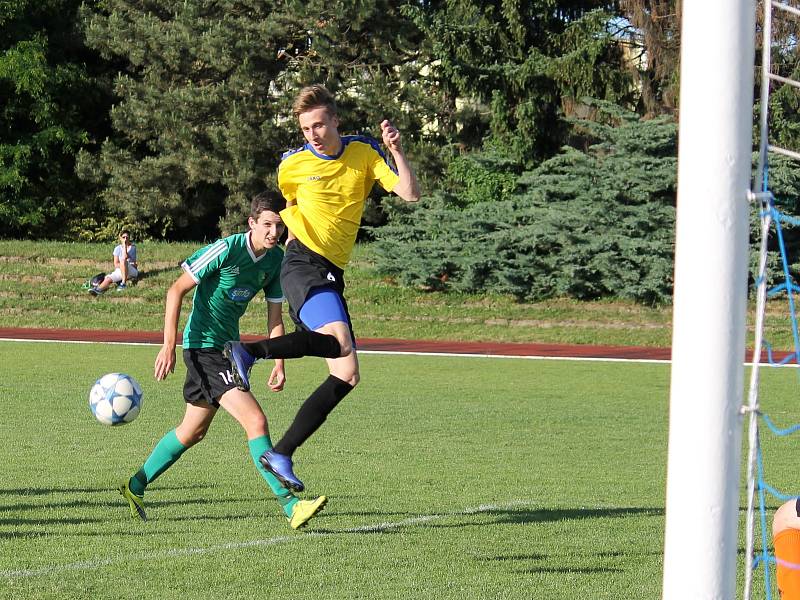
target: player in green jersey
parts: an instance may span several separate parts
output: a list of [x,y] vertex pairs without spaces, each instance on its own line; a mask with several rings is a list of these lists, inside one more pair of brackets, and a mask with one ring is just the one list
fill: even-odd
[[[266,295],[269,338],[283,335],[282,305],[283,297],[279,277],[283,251],[276,245],[285,228],[278,212],[286,206],[283,198],[275,192],[263,192],[252,200],[248,232],[227,236],[197,251],[182,264],[184,271],[167,292],[164,328],[164,342],[155,362],[154,375],[157,380],[163,380],[175,369],[177,333],[182,298],[194,289],[192,310],[183,333],[183,358],[187,368],[184,390],[186,409],[182,422],[159,441],[143,465],[130,479],[119,486],[120,493],[128,501],[132,516],[146,520],[143,498],[146,487],[177,461],[184,452],[204,438],[220,406],[232,415],[246,431],[250,456],[280,504],[291,527],[296,529],[306,524],[327,502],[325,495],[312,500],[299,500],[259,463],[258,457],[272,447],[265,415],[252,393],[237,388],[222,350],[226,341],[239,339],[239,321],[251,299],[262,289]],[[281,391],[285,383],[284,360],[276,360],[267,384],[273,392]]]

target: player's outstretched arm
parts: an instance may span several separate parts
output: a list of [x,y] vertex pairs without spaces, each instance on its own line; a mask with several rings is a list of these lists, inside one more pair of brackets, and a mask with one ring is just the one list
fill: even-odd
[[[282,303],[274,302],[268,302],[268,326],[269,338],[273,338],[285,335],[285,330],[282,315]],[[274,392],[282,391],[285,385],[286,379],[283,359],[275,359],[275,363],[267,383],[268,387]]]
[[173,284],[167,292],[164,325],[164,339],[162,347],[157,355],[154,367],[154,375],[157,380],[162,380],[174,371],[176,359],[175,354],[178,331],[178,325],[183,297],[197,285],[189,273],[183,273]]
[[400,142],[401,136],[399,131],[394,127],[390,121],[384,120],[381,124],[382,135],[383,141],[393,156],[398,175],[400,179],[392,191],[404,200],[410,202],[417,202],[420,198],[420,192],[418,180],[405,156]]

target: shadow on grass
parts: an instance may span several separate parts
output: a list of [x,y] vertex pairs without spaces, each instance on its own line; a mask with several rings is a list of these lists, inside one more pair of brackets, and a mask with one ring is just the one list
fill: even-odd
[[[462,521],[457,523],[430,523],[431,528],[444,528],[482,525],[488,523],[478,522],[471,518],[477,515],[495,517],[488,524],[524,524],[603,518],[621,518],[633,516],[663,516],[665,512],[664,508],[644,507],[622,507],[618,508],[606,508],[598,509],[576,508],[540,509],[490,509],[468,514],[460,513],[453,516]],[[470,517],[470,521],[464,521],[464,517]]]
[[548,555],[537,553],[533,553],[531,554],[524,554],[504,555],[481,557],[478,560],[490,562],[499,561],[497,562],[514,561],[536,561],[548,559]]
[[[567,574],[619,573],[625,570],[614,566],[602,566],[586,567],[565,565],[557,566],[534,566],[526,567],[514,563],[522,563],[552,561],[555,557],[545,554],[537,553],[519,554],[476,557],[478,561],[489,563],[509,563],[514,566],[509,572],[516,574],[542,574],[546,573]],[[623,560],[627,557],[628,553],[617,551],[598,552],[586,558],[603,559],[619,559]],[[661,556],[662,552],[654,552],[650,553],[635,553],[640,557],[644,555]]]
[[515,570],[514,573],[521,574],[536,574],[547,573],[570,574],[621,573],[623,569],[612,567],[576,567],[564,566],[562,567],[547,567],[523,569]]
[[[516,554],[475,557],[475,560],[486,563],[508,563],[511,568],[508,572],[523,575],[552,573],[561,574],[570,574],[617,573],[624,572],[624,569],[613,566],[593,566],[589,567],[564,565],[556,566],[527,566],[523,563],[539,563],[555,560],[554,556],[542,553],[532,553],[528,554]],[[662,556],[662,552],[641,552],[631,553],[620,551],[602,551],[586,555],[586,560],[591,560],[595,562],[603,562],[602,558],[616,560],[617,564],[625,561],[628,556],[635,554],[638,558],[646,555],[655,556]]]
[[179,273],[181,268],[180,263],[176,263],[175,267],[166,267],[154,269],[150,269],[139,272],[137,279],[140,281],[151,278],[166,272]]
[[404,512],[376,511],[337,511],[336,516],[353,517],[378,517],[382,518],[393,517],[398,517],[409,518],[415,516],[415,513]]
[[[73,512],[77,509],[80,513],[94,509],[108,512],[109,517],[69,516],[49,517],[30,517],[11,516],[0,518],[0,526],[21,527],[29,526],[54,528],[46,532],[49,535],[66,535],[67,532],[59,530],[59,526],[106,523],[117,515],[127,516],[129,510],[127,502],[114,489],[104,488],[66,488],[55,488],[1,489],[0,494],[44,498],[43,502],[27,502],[4,505],[0,505],[0,509],[5,513],[13,512],[46,511],[69,511]],[[208,500],[204,498],[192,498],[190,499],[165,499],[149,501],[147,507],[155,510],[171,506],[208,505]],[[0,539],[31,538],[40,536],[44,533],[37,530],[0,532]],[[157,491],[207,489],[216,486],[192,485],[160,486]],[[74,498],[74,494],[87,494],[102,493],[102,497],[88,499]],[[238,500],[226,499],[215,499],[215,504],[236,504]],[[217,517],[196,516],[191,519],[204,519]],[[219,519],[228,519],[236,517],[229,514]],[[243,518],[252,515],[242,514]],[[51,502],[49,496],[55,497]]]
[[[21,488],[0,488],[0,496],[41,496],[53,494],[72,494],[116,492],[116,486],[113,485],[108,487],[47,487],[37,488],[33,487]],[[171,490],[185,490],[208,489],[218,487],[214,484],[164,485],[155,485],[148,487],[148,491]]]
[[[444,513],[422,517],[411,516],[404,520],[335,530],[331,529],[315,529],[315,532],[323,534],[380,534],[397,533],[404,529],[415,527],[425,527],[434,529],[460,528],[504,524],[529,524],[588,519],[611,518],[623,518],[633,516],[662,516],[666,513],[663,508],[643,507],[622,507],[620,508],[586,509],[582,508],[564,509],[530,509],[498,508],[450,514]],[[385,517],[397,513],[357,513]],[[445,519],[452,522],[441,523]]]
[[[56,517],[52,518],[6,518],[0,519],[0,526],[40,525],[75,525],[105,522],[107,519],[95,518],[85,518]],[[52,535],[54,531],[48,532]]]
[[[117,494],[112,496],[113,501],[109,503],[106,499],[88,500],[79,499],[37,504],[31,503],[24,503],[0,506],[3,511],[33,511],[83,508],[106,509],[113,510],[118,506],[128,507],[127,501]],[[207,505],[210,501],[204,498],[152,500],[148,498],[146,508],[156,508],[176,505],[185,506],[198,504]],[[239,500],[227,499],[215,499],[214,504],[236,504]],[[0,525],[7,524],[10,519],[0,519]]]

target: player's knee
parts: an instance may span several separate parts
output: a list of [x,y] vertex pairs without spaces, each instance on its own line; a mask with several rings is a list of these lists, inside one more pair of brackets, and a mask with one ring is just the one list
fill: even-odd
[[179,429],[176,433],[180,442],[186,447],[188,448],[195,445],[203,440],[208,430],[208,427],[197,427],[199,428],[183,429]]
[[256,429],[262,434],[266,433],[267,427],[267,417],[262,413],[260,412],[253,416],[252,422],[252,426]]
[[353,352],[353,345],[349,335],[344,339],[338,338],[340,349],[340,359],[349,355]]
[[253,414],[249,415],[246,420],[242,423],[246,431],[248,438],[251,439],[262,436],[267,434],[267,420],[265,415],[260,412],[254,412]]
[[360,374],[357,370],[344,372],[332,373],[331,374],[350,385],[353,388],[357,386],[360,381]]

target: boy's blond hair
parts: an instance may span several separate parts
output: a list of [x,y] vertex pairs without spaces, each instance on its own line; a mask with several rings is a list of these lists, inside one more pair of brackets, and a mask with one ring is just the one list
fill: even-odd
[[299,115],[319,107],[325,107],[331,116],[337,116],[337,110],[334,97],[329,90],[319,83],[302,89],[297,96],[293,105],[293,113],[295,117],[299,117]]

